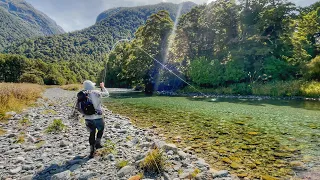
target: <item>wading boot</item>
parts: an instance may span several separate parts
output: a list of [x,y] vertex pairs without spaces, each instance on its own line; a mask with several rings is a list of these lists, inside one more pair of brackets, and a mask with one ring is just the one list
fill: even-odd
[[99,138],[96,139],[95,148],[98,149],[103,148],[103,146],[101,144],[101,139]]
[[90,153],[89,157],[90,159],[94,157],[95,149],[94,145],[90,145]]

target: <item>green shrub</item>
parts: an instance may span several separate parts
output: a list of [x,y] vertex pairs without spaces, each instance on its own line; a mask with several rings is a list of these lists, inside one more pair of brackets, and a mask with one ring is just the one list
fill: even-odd
[[221,84],[223,81],[223,67],[218,60],[209,60],[204,57],[199,57],[201,58],[197,58],[191,62],[190,69],[189,68],[190,77],[194,83],[200,86],[205,87],[215,86]]
[[52,122],[53,123],[49,125],[46,130],[47,133],[58,133],[62,132],[67,128],[66,125],[63,124],[62,120],[58,119],[56,119]]
[[307,74],[307,78],[314,80],[316,80],[320,81],[320,56],[318,56],[311,60],[311,61],[307,66],[307,70],[308,70]]
[[62,77],[61,75],[55,74],[51,74],[47,76],[44,81],[46,85],[65,85],[67,81],[67,80]]
[[240,84],[235,84],[231,86],[232,90],[232,94],[248,95],[251,95],[252,93],[252,87],[249,85],[245,83],[238,83]]
[[269,57],[265,59],[265,64],[263,68],[264,73],[272,79],[275,80],[287,80],[292,79],[293,76],[295,72],[295,68],[289,64],[285,61],[278,59],[274,57]]
[[20,82],[25,83],[30,83],[43,85],[44,83],[43,79],[42,78],[37,76],[34,74],[24,73],[20,78]]
[[320,97],[320,82],[310,82],[312,83],[307,83],[302,86],[301,88],[302,94],[303,96],[312,97]]

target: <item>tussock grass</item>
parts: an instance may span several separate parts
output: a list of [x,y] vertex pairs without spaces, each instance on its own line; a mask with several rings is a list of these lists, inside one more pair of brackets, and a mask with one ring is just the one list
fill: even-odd
[[122,160],[118,161],[116,165],[118,169],[120,169],[128,165],[129,161],[125,160]]
[[146,172],[161,173],[163,172],[166,165],[167,164],[166,159],[160,149],[156,148],[152,150],[151,150],[146,156],[144,160],[141,162],[140,167]]
[[22,127],[26,127],[31,125],[31,122],[28,120],[30,119],[24,118],[20,120],[19,121],[19,125]]
[[106,140],[106,141],[103,148],[102,148],[97,151],[97,155],[103,157],[105,157],[110,154],[110,153],[115,154],[117,153],[116,148],[116,144],[114,143],[110,140]]
[[65,85],[61,86],[62,89],[70,91],[77,91],[81,89],[82,87],[82,85],[80,84],[68,84],[70,85]]
[[194,178],[200,173],[202,172],[197,168],[191,173],[191,177]]
[[59,133],[64,131],[65,129],[66,131],[67,126],[63,124],[62,120],[58,119],[56,119],[47,127],[46,132],[49,133]]
[[2,120],[7,118],[9,117],[5,117],[5,113],[11,111],[19,111],[29,105],[30,105],[36,101],[41,95],[44,89],[42,86],[35,84],[26,84],[6,83],[0,83],[0,121],[2,118]]
[[23,132],[22,131],[16,139],[15,143],[23,144],[25,141],[25,133]]
[[0,127],[0,136],[7,134],[5,133],[7,132]]

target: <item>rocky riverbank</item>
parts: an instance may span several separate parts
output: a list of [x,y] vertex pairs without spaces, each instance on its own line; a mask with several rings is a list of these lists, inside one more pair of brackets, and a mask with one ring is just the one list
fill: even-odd
[[[228,173],[228,171],[217,171],[210,169],[209,165],[202,159],[197,158],[191,151],[178,149],[174,144],[167,144],[151,129],[141,129],[133,125],[128,118],[114,114],[106,109],[105,116],[106,127],[103,142],[109,145],[112,144],[112,151],[105,154],[101,153],[96,155],[94,159],[88,159],[87,156],[89,152],[88,135],[83,120],[77,121],[73,118],[69,118],[72,113],[75,96],[75,92],[66,91],[58,88],[47,89],[44,94],[44,98],[38,100],[37,105],[29,108],[18,114],[11,112],[12,118],[10,118],[7,124],[1,124],[2,128],[8,133],[0,137],[0,179],[21,179],[25,180],[32,179],[52,179],[56,180],[73,179],[103,179],[107,180],[130,179],[140,179],[138,175],[144,174],[143,179],[162,179],[166,180],[173,179],[222,179],[226,180],[237,179]],[[144,161],[147,155],[154,147],[160,148],[166,160],[166,165],[163,172],[159,174],[146,172],[138,166]],[[67,128],[65,132],[54,134],[47,133],[45,129],[56,119],[60,119]],[[119,162],[125,162],[125,165],[119,167]]]

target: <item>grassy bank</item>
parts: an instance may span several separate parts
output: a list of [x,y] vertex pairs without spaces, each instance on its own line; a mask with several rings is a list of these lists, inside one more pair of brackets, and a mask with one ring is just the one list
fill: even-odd
[[[195,87],[204,93],[208,93],[226,95],[254,95],[265,96],[282,97],[295,96],[312,97],[316,97],[316,98],[320,97],[320,82],[289,81],[280,81],[276,82],[272,82],[263,84],[255,83],[257,84],[246,84],[244,83],[232,85],[227,87],[211,88],[207,88]],[[189,86],[177,92],[184,93],[189,93],[196,92],[194,88]]]
[[[240,177],[259,178],[266,177],[265,175],[281,178],[290,178],[294,176],[294,171],[291,169],[311,161],[320,156],[318,147],[320,126],[319,127],[320,104],[291,104],[286,101],[281,102],[247,101],[242,100],[232,101],[221,101],[213,99],[203,99],[183,97],[170,97],[160,96],[146,97],[140,94],[132,95],[133,94],[119,95],[114,94],[106,103],[107,107],[114,112],[130,117],[137,126],[149,128],[156,124],[156,129],[160,134],[164,134],[168,141],[176,144],[182,148],[188,147],[195,153],[201,157],[205,158],[214,168],[221,169],[227,169]],[[319,103],[317,102],[305,102],[308,103]]]
[[33,84],[27,84],[5,83],[0,83],[0,119],[3,120],[5,119],[5,113],[11,111],[19,111],[31,104],[34,103],[37,98],[41,97],[41,95],[44,89],[44,87],[39,85]]

